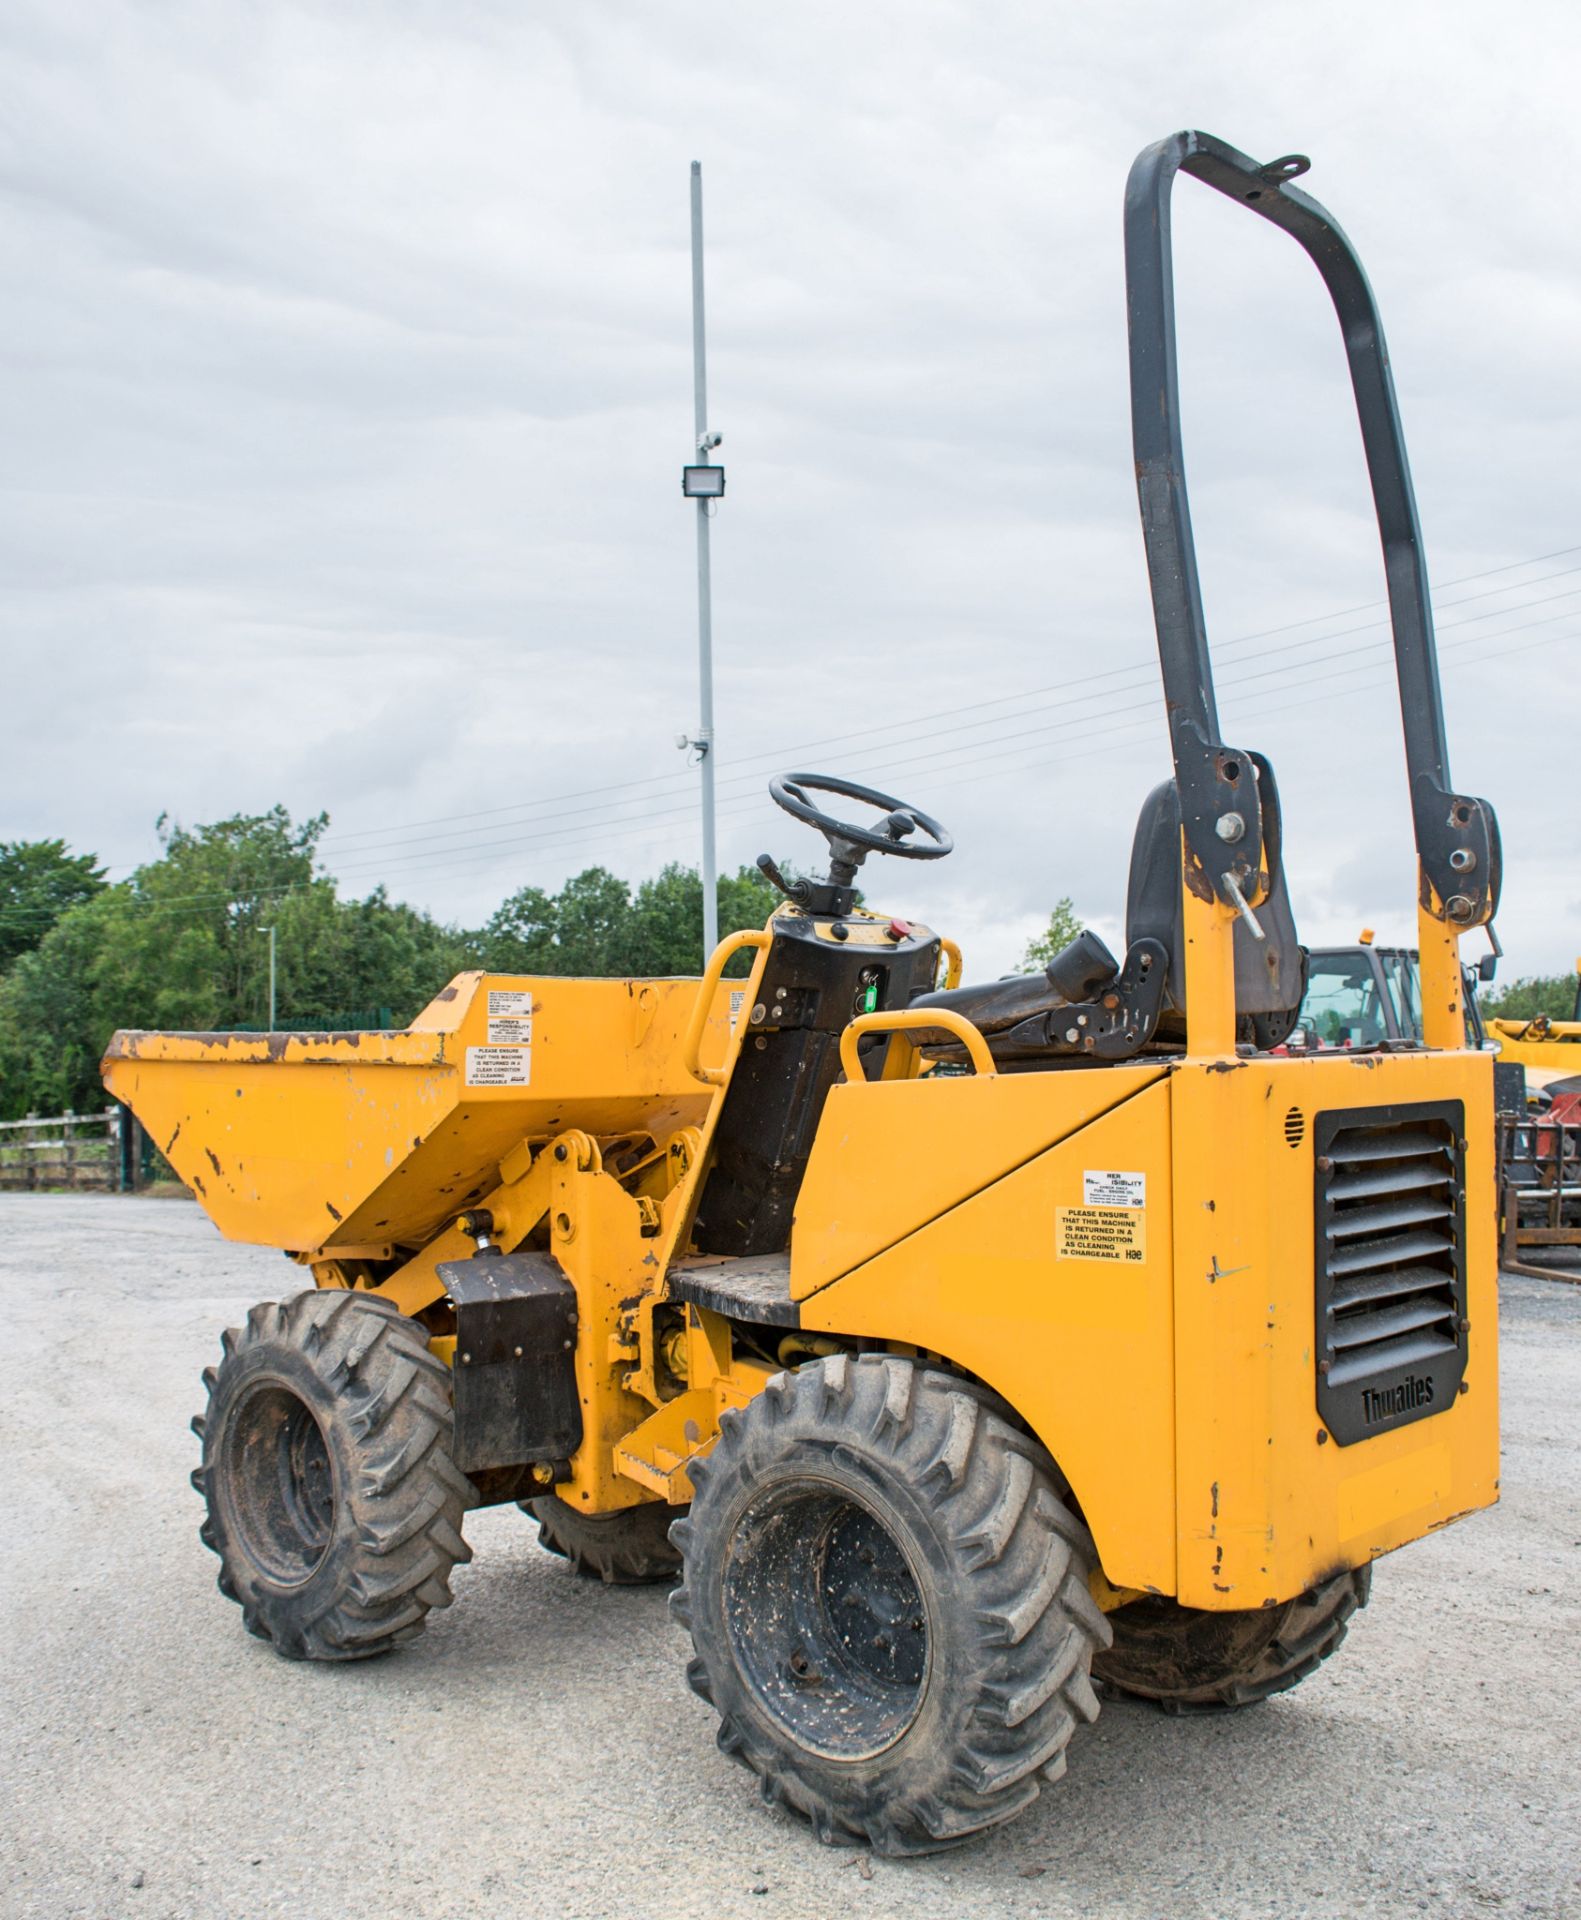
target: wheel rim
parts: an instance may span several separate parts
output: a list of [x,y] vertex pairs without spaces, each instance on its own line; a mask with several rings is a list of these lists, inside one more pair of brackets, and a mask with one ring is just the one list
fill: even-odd
[[334,1528],[335,1492],[333,1464],[324,1433],[311,1407],[297,1393],[275,1382],[258,1386],[236,1407],[225,1433],[221,1480],[224,1502],[241,1545],[269,1579],[280,1585],[298,1585],[310,1578],[327,1553]]
[[843,1487],[807,1479],[772,1489],[751,1501],[736,1521],[723,1578],[724,1617],[735,1657],[759,1704],[797,1744],[824,1757],[841,1760],[868,1759],[894,1745],[916,1719],[926,1693],[931,1656],[927,1606],[909,1554],[878,1513]]

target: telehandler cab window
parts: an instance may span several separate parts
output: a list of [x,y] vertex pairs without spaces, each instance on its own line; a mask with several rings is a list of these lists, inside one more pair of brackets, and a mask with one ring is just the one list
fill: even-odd
[[1302,1015],[1319,1045],[1350,1048],[1376,1045],[1388,1037],[1389,1025],[1378,982],[1367,962],[1323,968],[1320,962],[1314,961]]
[[[1380,958],[1392,997],[1400,1035],[1420,1040],[1422,1028],[1418,969],[1413,955],[1402,953],[1384,953]],[[1468,1010],[1474,1004],[1474,990],[1467,997]]]

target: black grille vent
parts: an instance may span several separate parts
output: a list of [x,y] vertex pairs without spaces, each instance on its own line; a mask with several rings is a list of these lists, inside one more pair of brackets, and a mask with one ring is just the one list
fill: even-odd
[[1326,1112],[1314,1117],[1317,1409],[1338,1443],[1346,1445],[1446,1409],[1457,1391],[1465,1366],[1463,1106],[1457,1101]]
[[1291,1149],[1298,1148],[1305,1136],[1305,1119],[1299,1108],[1292,1106],[1287,1112],[1284,1121],[1284,1136]]

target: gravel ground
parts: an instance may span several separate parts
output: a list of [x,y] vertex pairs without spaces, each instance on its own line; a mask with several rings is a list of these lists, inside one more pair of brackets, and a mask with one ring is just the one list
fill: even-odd
[[286,1664],[244,1634],[196,1537],[195,1444],[186,1427],[221,1328],[289,1281],[279,1254],[224,1245],[197,1209],[180,1201],[0,1196],[0,1281],[7,1313],[0,1433],[14,1488],[0,1521],[0,1909],[6,1916],[341,1919],[393,1915],[709,1916],[1114,1916],[1581,1915],[1581,1796],[1574,1761],[1581,1716],[1581,1288],[1508,1278],[1503,1289],[1504,1499],[1501,1505],[1381,1565],[1373,1603],[1332,1665],[1295,1692],[1243,1715],[1176,1721],[1118,1702],[1076,1743],[1067,1781],[1001,1834],[929,1862],[895,1864],[819,1847],[800,1826],[759,1806],[751,1780],[715,1752],[711,1716],[683,1684],[683,1644],[659,1589],[608,1590],[574,1579],[513,1508],[471,1517],[475,1562],[456,1576],[457,1603],[415,1645],[386,1660],[338,1668]]

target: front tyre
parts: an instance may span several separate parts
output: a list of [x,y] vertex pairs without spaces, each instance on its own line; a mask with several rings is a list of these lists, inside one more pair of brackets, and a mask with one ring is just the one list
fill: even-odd
[[1088,1591],[1092,1541],[1060,1499],[1051,1460],[982,1389],[901,1358],[836,1356],[775,1377],[745,1411],[724,1413],[713,1454],[689,1469],[696,1493],[690,1516],[671,1531],[685,1566],[671,1607],[693,1637],[689,1682],[720,1714],[719,1745],[758,1774],[764,1799],[804,1816],[826,1844],[864,1843],[889,1856],[939,1851],[1013,1816],[1063,1772],[1070,1737],[1098,1711],[1088,1669],[1110,1634]]
[[208,1505],[199,1536],[220,1558],[219,1589],[242,1607],[245,1626],[286,1658],[345,1660],[376,1655],[417,1634],[429,1610],[450,1604],[450,1570],[472,1557],[460,1534],[462,1515],[476,1496],[450,1458],[451,1394],[448,1368],[429,1351],[425,1331],[376,1295],[324,1289],[252,1308],[243,1327],[225,1332],[221,1365],[207,1371],[208,1409],[192,1422],[203,1443],[202,1463],[191,1478]]

